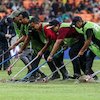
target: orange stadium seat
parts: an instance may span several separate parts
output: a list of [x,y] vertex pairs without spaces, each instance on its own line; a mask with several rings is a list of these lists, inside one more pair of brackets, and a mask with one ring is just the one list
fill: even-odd
[[23,2],[23,6],[27,9],[29,9],[32,2],[30,1],[32,0],[24,0]]
[[40,6],[44,1],[45,3],[45,0],[37,0]]
[[88,21],[92,21],[93,17],[93,14],[74,14],[74,16],[78,16],[82,17],[83,20]]
[[73,0],[69,0],[68,3],[71,4],[75,1]]

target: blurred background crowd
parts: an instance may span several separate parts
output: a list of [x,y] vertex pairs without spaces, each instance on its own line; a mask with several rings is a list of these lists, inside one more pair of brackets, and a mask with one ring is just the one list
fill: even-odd
[[29,11],[30,15],[38,15],[42,22],[43,21],[49,21],[54,18],[55,18],[61,22],[71,22],[72,17],[77,15],[80,16],[85,20],[88,21],[92,21],[97,23],[100,24],[100,0],[0,0],[0,19],[1,19],[11,14],[11,12],[16,10],[19,9],[25,9]]

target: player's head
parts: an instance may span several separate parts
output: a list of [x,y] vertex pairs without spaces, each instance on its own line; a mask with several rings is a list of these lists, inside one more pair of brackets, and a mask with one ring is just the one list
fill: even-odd
[[38,30],[40,27],[40,23],[41,25],[40,20],[39,18],[34,16],[35,17],[31,18],[31,20],[29,22],[31,27],[33,27],[33,28]]
[[49,22],[49,25],[52,30],[56,32],[58,31],[60,26],[60,22],[56,20],[51,20],[53,21]]
[[28,24],[29,22],[29,13],[26,11],[21,11],[17,17],[18,17],[20,22],[23,24]]
[[81,17],[77,16],[75,16],[72,21],[72,22],[71,26],[75,25],[75,27],[81,28],[83,25],[83,21]]

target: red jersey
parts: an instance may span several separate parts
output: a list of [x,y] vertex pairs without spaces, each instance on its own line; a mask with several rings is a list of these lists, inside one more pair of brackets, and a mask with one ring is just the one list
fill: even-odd
[[51,40],[56,40],[57,38],[57,36],[55,32],[50,29],[46,28],[49,26],[45,26],[44,29],[44,31],[47,39],[48,38]]
[[74,29],[76,28],[64,27],[62,28],[60,28],[58,32],[59,32],[59,34],[57,38],[58,39],[70,38],[74,38],[78,36],[80,34]]

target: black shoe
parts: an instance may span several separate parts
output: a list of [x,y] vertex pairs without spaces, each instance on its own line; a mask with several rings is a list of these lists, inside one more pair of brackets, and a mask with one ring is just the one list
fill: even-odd
[[41,78],[43,78],[47,77],[43,72],[41,75]]
[[68,74],[67,76],[63,76],[63,80],[68,80],[69,78]]
[[20,81],[23,82],[28,82],[29,80],[27,77],[22,80]]
[[39,77],[43,78],[47,77],[42,71],[38,70],[37,74],[39,74]]
[[78,79],[81,75],[76,74],[74,75],[73,76],[73,77],[70,76],[71,79]]
[[60,78],[60,75],[53,75],[50,79],[50,80],[54,80]]
[[69,76],[70,79],[76,79],[72,76]]
[[30,82],[35,82],[36,78],[37,77],[31,76],[28,78],[29,83]]

